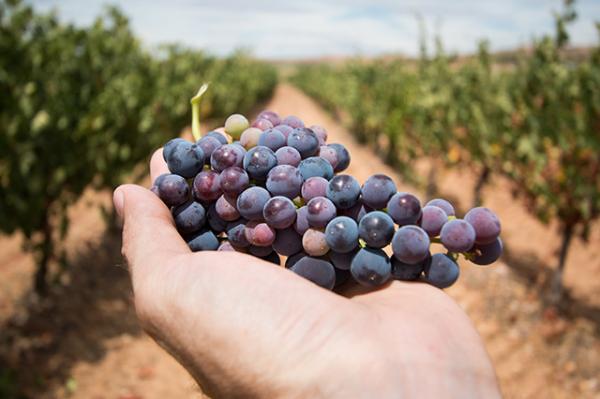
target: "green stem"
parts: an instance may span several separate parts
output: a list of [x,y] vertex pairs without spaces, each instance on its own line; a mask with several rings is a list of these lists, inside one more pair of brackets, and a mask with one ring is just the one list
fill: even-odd
[[192,133],[195,140],[199,140],[201,138],[200,121],[200,102],[203,95],[208,89],[209,83],[204,83],[200,88],[197,93],[190,101],[192,108]]

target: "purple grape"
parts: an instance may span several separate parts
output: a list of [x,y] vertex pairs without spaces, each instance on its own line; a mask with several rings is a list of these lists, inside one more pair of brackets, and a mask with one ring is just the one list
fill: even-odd
[[403,226],[397,230],[392,239],[392,249],[395,257],[403,263],[414,264],[421,262],[426,259],[429,254],[430,239],[426,232],[418,226],[414,226]]
[[287,165],[279,165],[272,168],[268,174],[266,185],[267,188],[273,195],[284,196],[291,199],[295,198],[300,194],[303,180],[299,170],[293,166]]
[[268,110],[263,110],[257,117],[257,119],[265,119],[269,120],[272,124],[273,126],[277,126],[281,124],[281,119],[279,115],[275,112]]
[[275,153],[277,160],[278,165],[290,165],[296,167],[299,165],[302,159],[300,154],[294,147],[285,146],[278,149]]
[[263,220],[263,209],[266,203],[271,197],[267,190],[258,186],[254,186],[247,189],[240,194],[237,199],[237,208],[240,215],[249,220]]
[[261,118],[262,119],[258,119],[253,123],[252,123],[251,127],[260,129],[261,131],[265,131],[273,128],[274,127],[272,123],[267,119]]
[[305,252],[301,251],[297,253],[288,257],[286,260],[285,264],[285,268],[289,269],[290,268],[301,259],[307,256],[308,256]]
[[256,246],[262,247],[271,246],[275,239],[276,235],[276,231],[271,227],[264,222],[254,221],[250,221],[246,223],[244,233],[247,240],[251,245]]
[[168,173],[164,173],[160,175],[154,180],[154,181],[150,189],[156,196],[159,196],[158,185],[159,185],[161,180],[166,176],[171,175]]
[[310,227],[307,219],[308,211],[308,210],[307,206],[302,206],[301,208],[297,209],[296,221],[294,225],[294,228],[299,235],[303,235],[306,231]]
[[334,266],[334,270],[336,275],[336,278],[334,288],[340,287],[341,286],[345,283],[349,281],[351,277],[351,274],[349,270],[345,270],[338,268]]
[[271,246],[264,246],[264,247],[252,245],[248,247],[248,252],[252,255],[260,258],[264,258],[270,255],[273,251],[273,250]]
[[219,246],[219,242],[216,236],[212,231],[207,229],[204,229],[192,235],[187,241],[188,246],[193,252],[204,251],[212,251],[217,250]]
[[398,192],[391,197],[387,205],[387,212],[399,226],[403,226],[416,224],[420,217],[422,212],[420,202],[417,197],[409,193],[402,192]]
[[477,207],[468,211],[463,219],[472,225],[476,233],[475,242],[478,244],[486,244],[493,243],[500,234],[501,230],[500,222],[497,216],[490,209],[483,207]]
[[325,260],[309,256],[304,256],[298,260],[291,266],[289,270],[326,289],[332,290],[335,285],[335,271],[333,265]]
[[193,201],[188,201],[186,203],[176,207],[172,211],[175,224],[179,232],[183,234],[188,234],[200,230],[204,225],[206,221],[206,212],[204,208],[200,203]]
[[464,220],[460,219],[456,219],[446,222],[441,230],[440,237],[441,243],[451,252],[467,252],[472,248],[475,242],[475,231],[471,224]]
[[299,118],[295,116],[291,115],[284,118],[281,123],[285,125],[289,126],[293,128],[304,128],[305,126],[303,121]]
[[337,154],[336,159],[337,157],[337,164],[334,168],[335,173],[341,172],[348,168],[351,160],[350,154],[346,148],[341,144],[338,143],[328,144],[329,147],[334,149]]
[[293,225],[296,218],[296,209],[294,203],[289,198],[282,196],[275,196],[268,200],[264,206],[263,211],[263,216],[267,224],[272,227],[278,229],[284,229]]
[[286,139],[284,135],[279,130],[273,129],[266,130],[259,136],[258,145],[267,147],[274,151],[276,151],[282,147],[286,146]]
[[245,232],[245,223],[234,223],[230,226],[228,226],[227,232],[227,236],[230,243],[236,248],[247,248],[250,244],[246,237]]
[[290,133],[295,129],[290,126],[286,125],[279,125],[274,128],[274,129],[278,130],[283,134],[286,139],[286,143],[288,138]]
[[325,145],[328,135],[326,129],[319,125],[314,125],[309,128],[314,131],[317,136],[319,140],[320,145]]
[[232,166],[223,170],[219,177],[220,187],[222,191],[226,194],[233,196],[237,195],[246,189],[249,185],[249,177],[245,170],[241,168],[236,166]]
[[238,250],[228,241],[222,241],[217,249],[217,251],[232,251],[234,252]]
[[362,202],[366,205],[374,209],[382,209],[386,207],[390,199],[397,191],[396,186],[390,177],[382,174],[375,174],[367,179],[363,185],[361,190],[362,198]]
[[240,143],[247,151],[254,147],[258,145],[258,141],[263,132],[257,128],[247,128],[242,134],[240,138]]
[[474,255],[470,261],[478,265],[489,265],[498,260],[501,255],[503,251],[503,245],[502,241],[499,236],[496,240],[491,243],[482,245],[478,244],[475,245],[472,251]]
[[459,276],[460,272],[458,265],[453,259],[445,254],[438,253],[433,255],[430,262],[425,269],[425,276],[424,280],[430,284],[442,289],[449,287],[456,282]]
[[168,174],[161,178],[157,186],[158,196],[168,207],[177,206],[182,204],[188,201],[190,194],[189,186],[185,178],[175,174]]
[[335,205],[328,198],[324,197],[315,197],[308,202],[306,206],[308,211],[306,216],[308,222],[311,227],[322,228],[326,227],[329,222],[337,216]]
[[216,139],[223,145],[229,144],[228,143],[228,141],[226,137],[221,133],[217,131],[211,131],[206,134],[205,137],[212,137]]
[[278,266],[281,265],[281,259],[279,255],[274,251],[270,251],[272,252],[266,256],[260,258],[263,260],[276,265]]
[[328,198],[340,209],[348,209],[355,205],[359,199],[361,188],[358,182],[355,178],[349,175],[337,175],[332,178],[329,183],[326,192]]
[[216,211],[214,202],[208,207],[207,216],[207,220],[211,230],[215,232],[215,233],[219,233],[224,232],[227,228],[228,222],[224,220],[220,217]]
[[274,250],[281,255],[286,256],[291,256],[301,251],[303,247],[302,246],[302,236],[297,233],[293,227],[283,229],[281,230],[277,230],[275,240],[272,245]]
[[228,144],[222,146],[218,148],[212,153],[211,160],[211,166],[213,170],[220,172],[227,168],[235,166],[240,167],[242,166],[245,154],[245,150],[242,146],[233,144]]
[[374,211],[366,214],[359,222],[358,227],[359,237],[363,239],[368,246],[374,248],[382,248],[386,246],[391,242],[394,232],[395,227],[393,221],[390,216],[383,212],[379,211]]
[[325,178],[326,180],[330,180],[333,177],[334,173],[333,169],[330,163],[326,160],[322,158],[314,156],[316,157],[309,157],[301,161],[298,168],[304,180],[317,176]]
[[414,281],[418,280],[422,276],[423,272],[428,265],[431,261],[431,257],[429,254],[424,261],[414,264],[410,264],[399,261],[396,257],[392,257],[392,276],[394,279],[406,281]]
[[205,136],[198,140],[196,144],[201,147],[204,153],[205,159],[205,163],[209,165],[212,154],[215,150],[223,145],[218,139],[212,136]]
[[329,248],[324,232],[313,228],[309,228],[302,236],[302,244],[305,252],[311,256],[322,256],[329,252]]
[[448,217],[444,210],[436,206],[427,205],[422,210],[422,215],[420,223],[421,228],[422,228],[427,232],[430,237],[435,237],[439,235],[442,228],[444,224],[448,221]]
[[221,195],[217,200],[215,204],[215,210],[221,219],[228,221],[234,221],[239,219],[240,215],[236,207],[236,197],[229,196],[225,195]]
[[277,158],[274,153],[270,148],[262,146],[256,146],[248,151],[244,157],[243,162],[243,167],[251,178],[261,181],[265,180],[270,170],[274,168],[277,164]]
[[318,156],[328,161],[334,169],[334,171],[337,166],[338,162],[337,156],[338,152],[334,147],[331,147],[327,145],[321,145],[320,149],[319,150]]
[[179,175],[186,178],[191,178],[201,171],[204,165],[205,159],[204,153],[201,147],[185,140],[176,143],[173,148],[169,150],[166,156],[166,161],[168,168],[171,173]]
[[164,161],[167,162],[168,157],[170,156],[175,147],[182,143],[187,143],[188,141],[182,138],[176,138],[169,140],[163,147],[163,151],[162,153]]
[[361,285],[369,287],[375,287],[380,286],[389,280],[391,272],[391,265],[390,260],[386,253],[380,249],[366,247],[359,250],[352,260],[350,270],[354,279]]
[[307,178],[304,182],[301,189],[301,195],[303,199],[307,202],[316,197],[326,197],[326,192],[327,186],[329,182],[325,178],[318,176]]
[[347,209],[338,209],[338,216],[347,216],[358,222],[369,212],[373,210],[367,207],[362,204],[360,199],[355,205]]
[[301,155],[303,159],[309,157],[313,156],[317,154],[319,149],[319,144],[318,139],[315,133],[311,130],[307,128],[296,128],[293,132],[289,134],[287,141],[287,145],[292,147],[298,150]]
[[438,199],[433,199],[428,202],[427,202],[426,206],[436,206],[442,209],[447,215],[448,216],[455,216],[455,212],[454,208],[451,203],[446,200],[437,198]]
[[361,248],[357,246],[349,252],[343,253],[336,252],[331,250],[328,255],[332,263],[336,269],[346,270],[350,270],[352,260]]
[[327,225],[325,232],[327,243],[330,248],[337,253],[347,253],[353,251],[358,245],[358,239],[359,235],[357,223],[351,218],[344,216],[338,216],[330,221]]
[[222,192],[220,185],[219,173],[212,171],[201,171],[195,178],[193,182],[193,194],[196,199],[202,202],[210,202],[214,201],[220,197]]

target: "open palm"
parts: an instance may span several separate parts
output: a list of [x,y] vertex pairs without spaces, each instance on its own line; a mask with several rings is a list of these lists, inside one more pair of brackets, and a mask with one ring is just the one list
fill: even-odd
[[[438,397],[475,398],[499,396],[495,375],[480,338],[465,314],[445,292],[421,283],[393,282],[374,292],[349,291],[342,296],[323,289],[285,269],[248,255],[232,252],[191,252],[175,228],[168,208],[149,190],[136,185],[123,185],[115,191],[114,199],[117,210],[124,219],[123,252],[130,266],[137,313],[144,328],[191,373],[206,394],[217,397],[378,397]],[[152,179],[168,170],[158,151],[151,160]]]

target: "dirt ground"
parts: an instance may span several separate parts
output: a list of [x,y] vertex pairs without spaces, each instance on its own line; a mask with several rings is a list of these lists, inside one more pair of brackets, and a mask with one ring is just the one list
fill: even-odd
[[[47,299],[40,302],[29,293],[34,260],[21,250],[21,240],[19,236],[0,237],[0,397],[120,399],[198,398],[202,395],[184,369],[158,347],[138,326],[132,306],[130,285],[120,254],[120,238],[118,230],[105,228],[103,220],[96,208],[98,203],[110,206],[110,193],[88,192],[71,210],[72,228],[65,242],[71,267],[62,273]],[[513,199],[507,181],[496,178],[484,191],[484,203],[498,212],[503,224],[503,237],[507,250],[502,260],[489,268],[463,263],[459,282],[447,291],[467,312],[483,337],[496,369],[504,395],[508,398],[600,398],[600,228],[597,224],[587,245],[578,239],[574,241],[568,257],[565,278],[567,296],[558,308],[545,308],[541,294],[556,261],[556,251],[560,242],[555,226],[544,226],[527,214],[521,203]],[[267,107],[284,115],[295,114],[310,124],[321,124],[329,131],[329,142],[344,142],[353,157],[348,173],[363,181],[373,173],[385,173],[394,177],[401,188],[409,189],[370,149],[356,143],[348,132],[313,101],[292,86],[281,84]],[[438,177],[441,193],[464,210],[471,204],[474,173],[466,171],[441,172]]]

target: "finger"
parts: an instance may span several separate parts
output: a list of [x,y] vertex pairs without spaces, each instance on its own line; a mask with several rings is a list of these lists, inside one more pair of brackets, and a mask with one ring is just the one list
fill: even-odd
[[153,185],[157,177],[161,175],[169,172],[167,165],[163,157],[163,150],[164,149],[160,148],[154,152],[151,158],[150,165],[150,169],[151,181]]
[[120,186],[115,190],[113,198],[117,211],[124,221],[123,236],[123,252],[128,261],[133,272],[140,268],[146,268],[164,261],[168,258],[176,255],[190,252],[187,245],[176,230],[170,211],[156,195],[149,190],[139,186],[130,184]]

